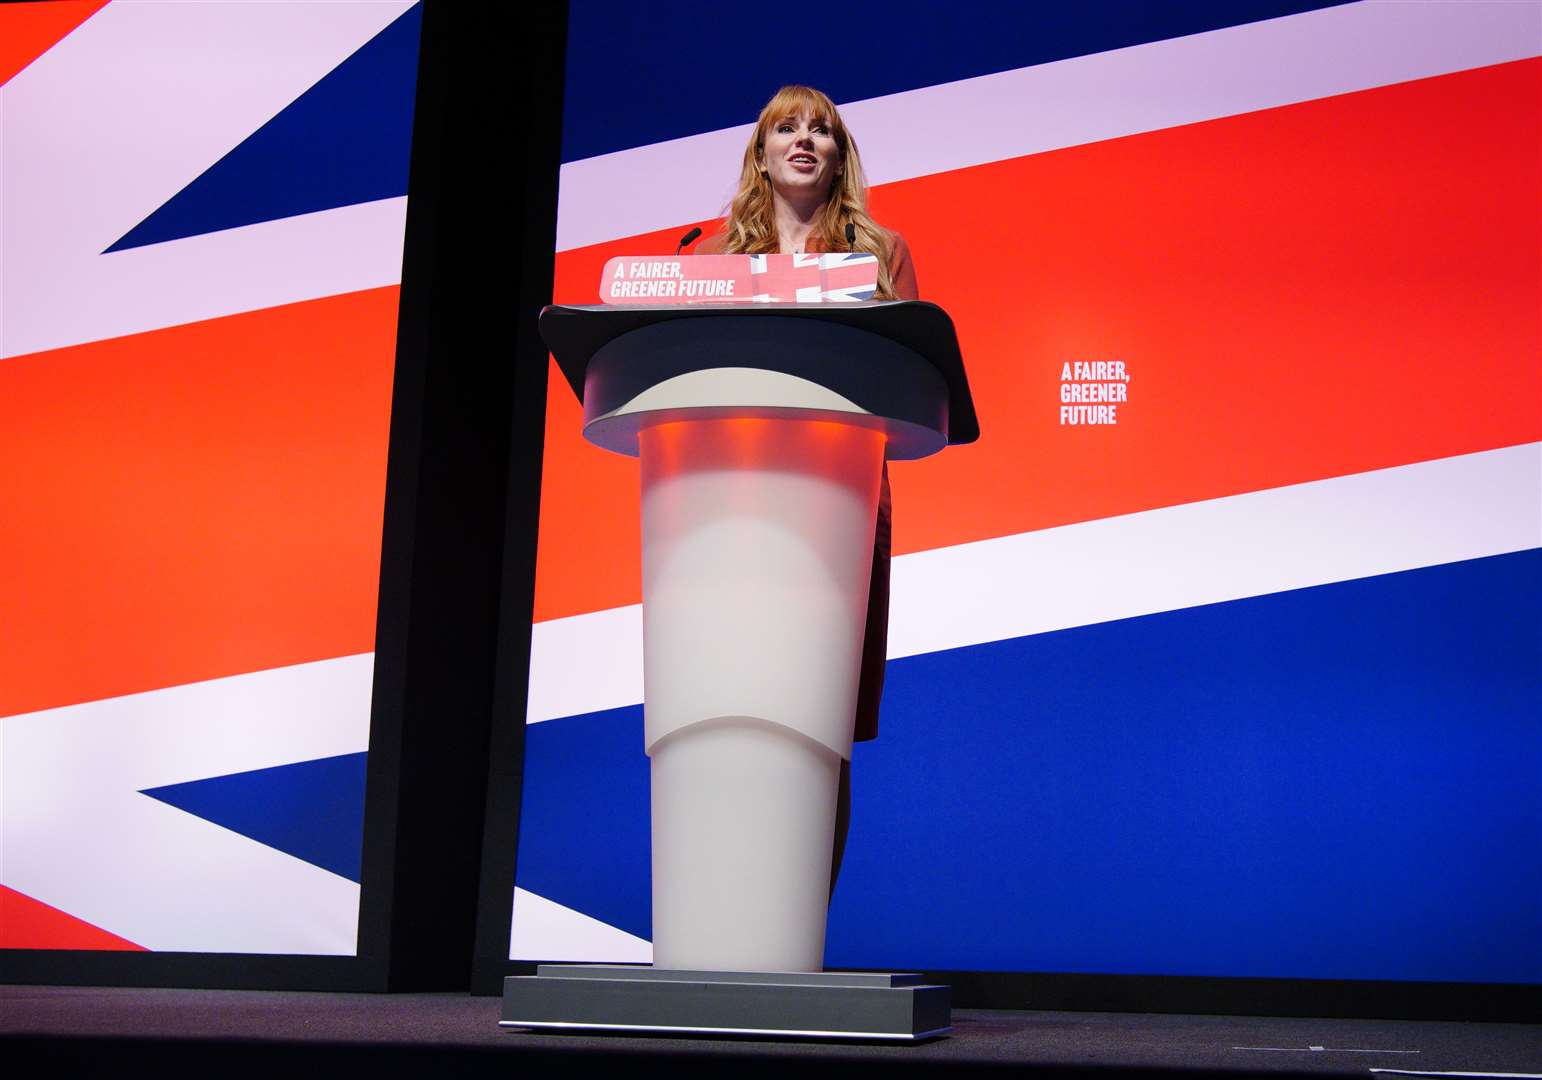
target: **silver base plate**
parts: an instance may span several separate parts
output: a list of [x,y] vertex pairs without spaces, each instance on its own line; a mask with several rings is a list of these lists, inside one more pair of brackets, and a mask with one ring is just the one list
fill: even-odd
[[901,1041],[917,1041],[951,1032],[950,988],[924,983],[919,975],[878,973],[784,973],[662,970],[636,966],[541,964],[536,975],[505,978],[501,1026],[509,1028],[627,1033],[665,1033]]

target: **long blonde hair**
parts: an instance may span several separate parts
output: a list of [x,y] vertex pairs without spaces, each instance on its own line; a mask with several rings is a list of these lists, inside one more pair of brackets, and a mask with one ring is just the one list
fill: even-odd
[[[878,257],[879,273],[876,300],[896,299],[889,270],[892,241],[889,233],[876,224],[867,212],[867,186],[857,147],[830,97],[808,86],[792,85],[781,88],[762,109],[745,152],[737,191],[731,202],[724,237],[724,253],[768,254],[780,250],[772,191],[763,158],[766,139],[774,124],[784,119],[804,117],[827,124],[839,151],[837,169],[826,202],[813,223],[812,234],[818,237],[824,250],[867,252]],[[846,227],[849,223],[856,230],[854,243],[847,245]]]

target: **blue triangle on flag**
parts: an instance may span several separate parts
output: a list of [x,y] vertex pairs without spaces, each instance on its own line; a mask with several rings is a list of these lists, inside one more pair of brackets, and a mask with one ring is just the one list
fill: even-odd
[[268,122],[178,192],[106,250],[111,252],[334,208],[406,195],[422,5],[414,5]]
[[527,726],[516,876],[520,887],[644,939],[652,936],[649,760],[644,751],[642,706],[634,705]]
[[[1535,848],[1542,822],[1535,701],[1542,674],[1533,629],[1542,623],[1542,550],[1532,550],[1210,604],[906,657],[888,663],[881,737],[855,749],[850,837],[830,913],[826,963],[848,969],[1083,971],[1260,977],[1537,981],[1536,954],[1512,943],[1536,939],[1539,868],[1501,853]],[[636,935],[651,938],[649,765],[642,748],[642,707],[633,706],[528,725],[517,875],[520,887]],[[1374,905],[1342,903],[1368,882],[1419,881],[1428,887],[1382,890]],[[1434,902],[1447,918],[1438,944],[1420,937]],[[1459,890],[1440,875],[1450,865],[1464,868]]]
[[356,882],[360,881],[367,753],[354,753],[142,790],[143,794]]

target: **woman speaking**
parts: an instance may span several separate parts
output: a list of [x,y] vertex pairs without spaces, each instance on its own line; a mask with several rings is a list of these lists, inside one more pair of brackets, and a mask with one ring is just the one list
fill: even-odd
[[698,245],[697,254],[784,254],[851,251],[877,255],[880,269],[876,300],[918,300],[914,270],[904,238],[877,225],[866,211],[867,187],[857,147],[831,99],[819,91],[805,86],[787,86],[778,91],[761,112],[744,155],[741,173],[724,230]]
[[[723,230],[699,244],[696,254],[791,254],[853,251],[874,254],[879,261],[876,300],[918,300],[915,271],[903,236],[880,227],[867,213],[867,187],[857,146],[831,99],[816,89],[794,85],[781,88],[762,109],[744,153],[738,186]],[[853,738],[856,742],[875,738],[886,657],[891,529],[891,498],[886,465],[881,480],[871,581]],[[842,761],[831,882],[832,893],[849,825],[850,765]]]

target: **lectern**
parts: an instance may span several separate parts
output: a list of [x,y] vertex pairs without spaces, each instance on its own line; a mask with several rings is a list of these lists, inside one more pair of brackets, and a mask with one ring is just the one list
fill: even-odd
[[935,304],[913,302],[626,307],[552,306],[540,315],[541,334],[583,406],[584,437],[600,448],[641,458],[645,746],[652,774],[653,966],[542,965],[537,975],[506,979],[503,1022],[507,1026],[791,1034],[916,1040],[949,1028],[948,989],[910,975],[822,972],[839,773],[851,750],[881,472],[886,459],[919,458],[979,435],[952,321]]

